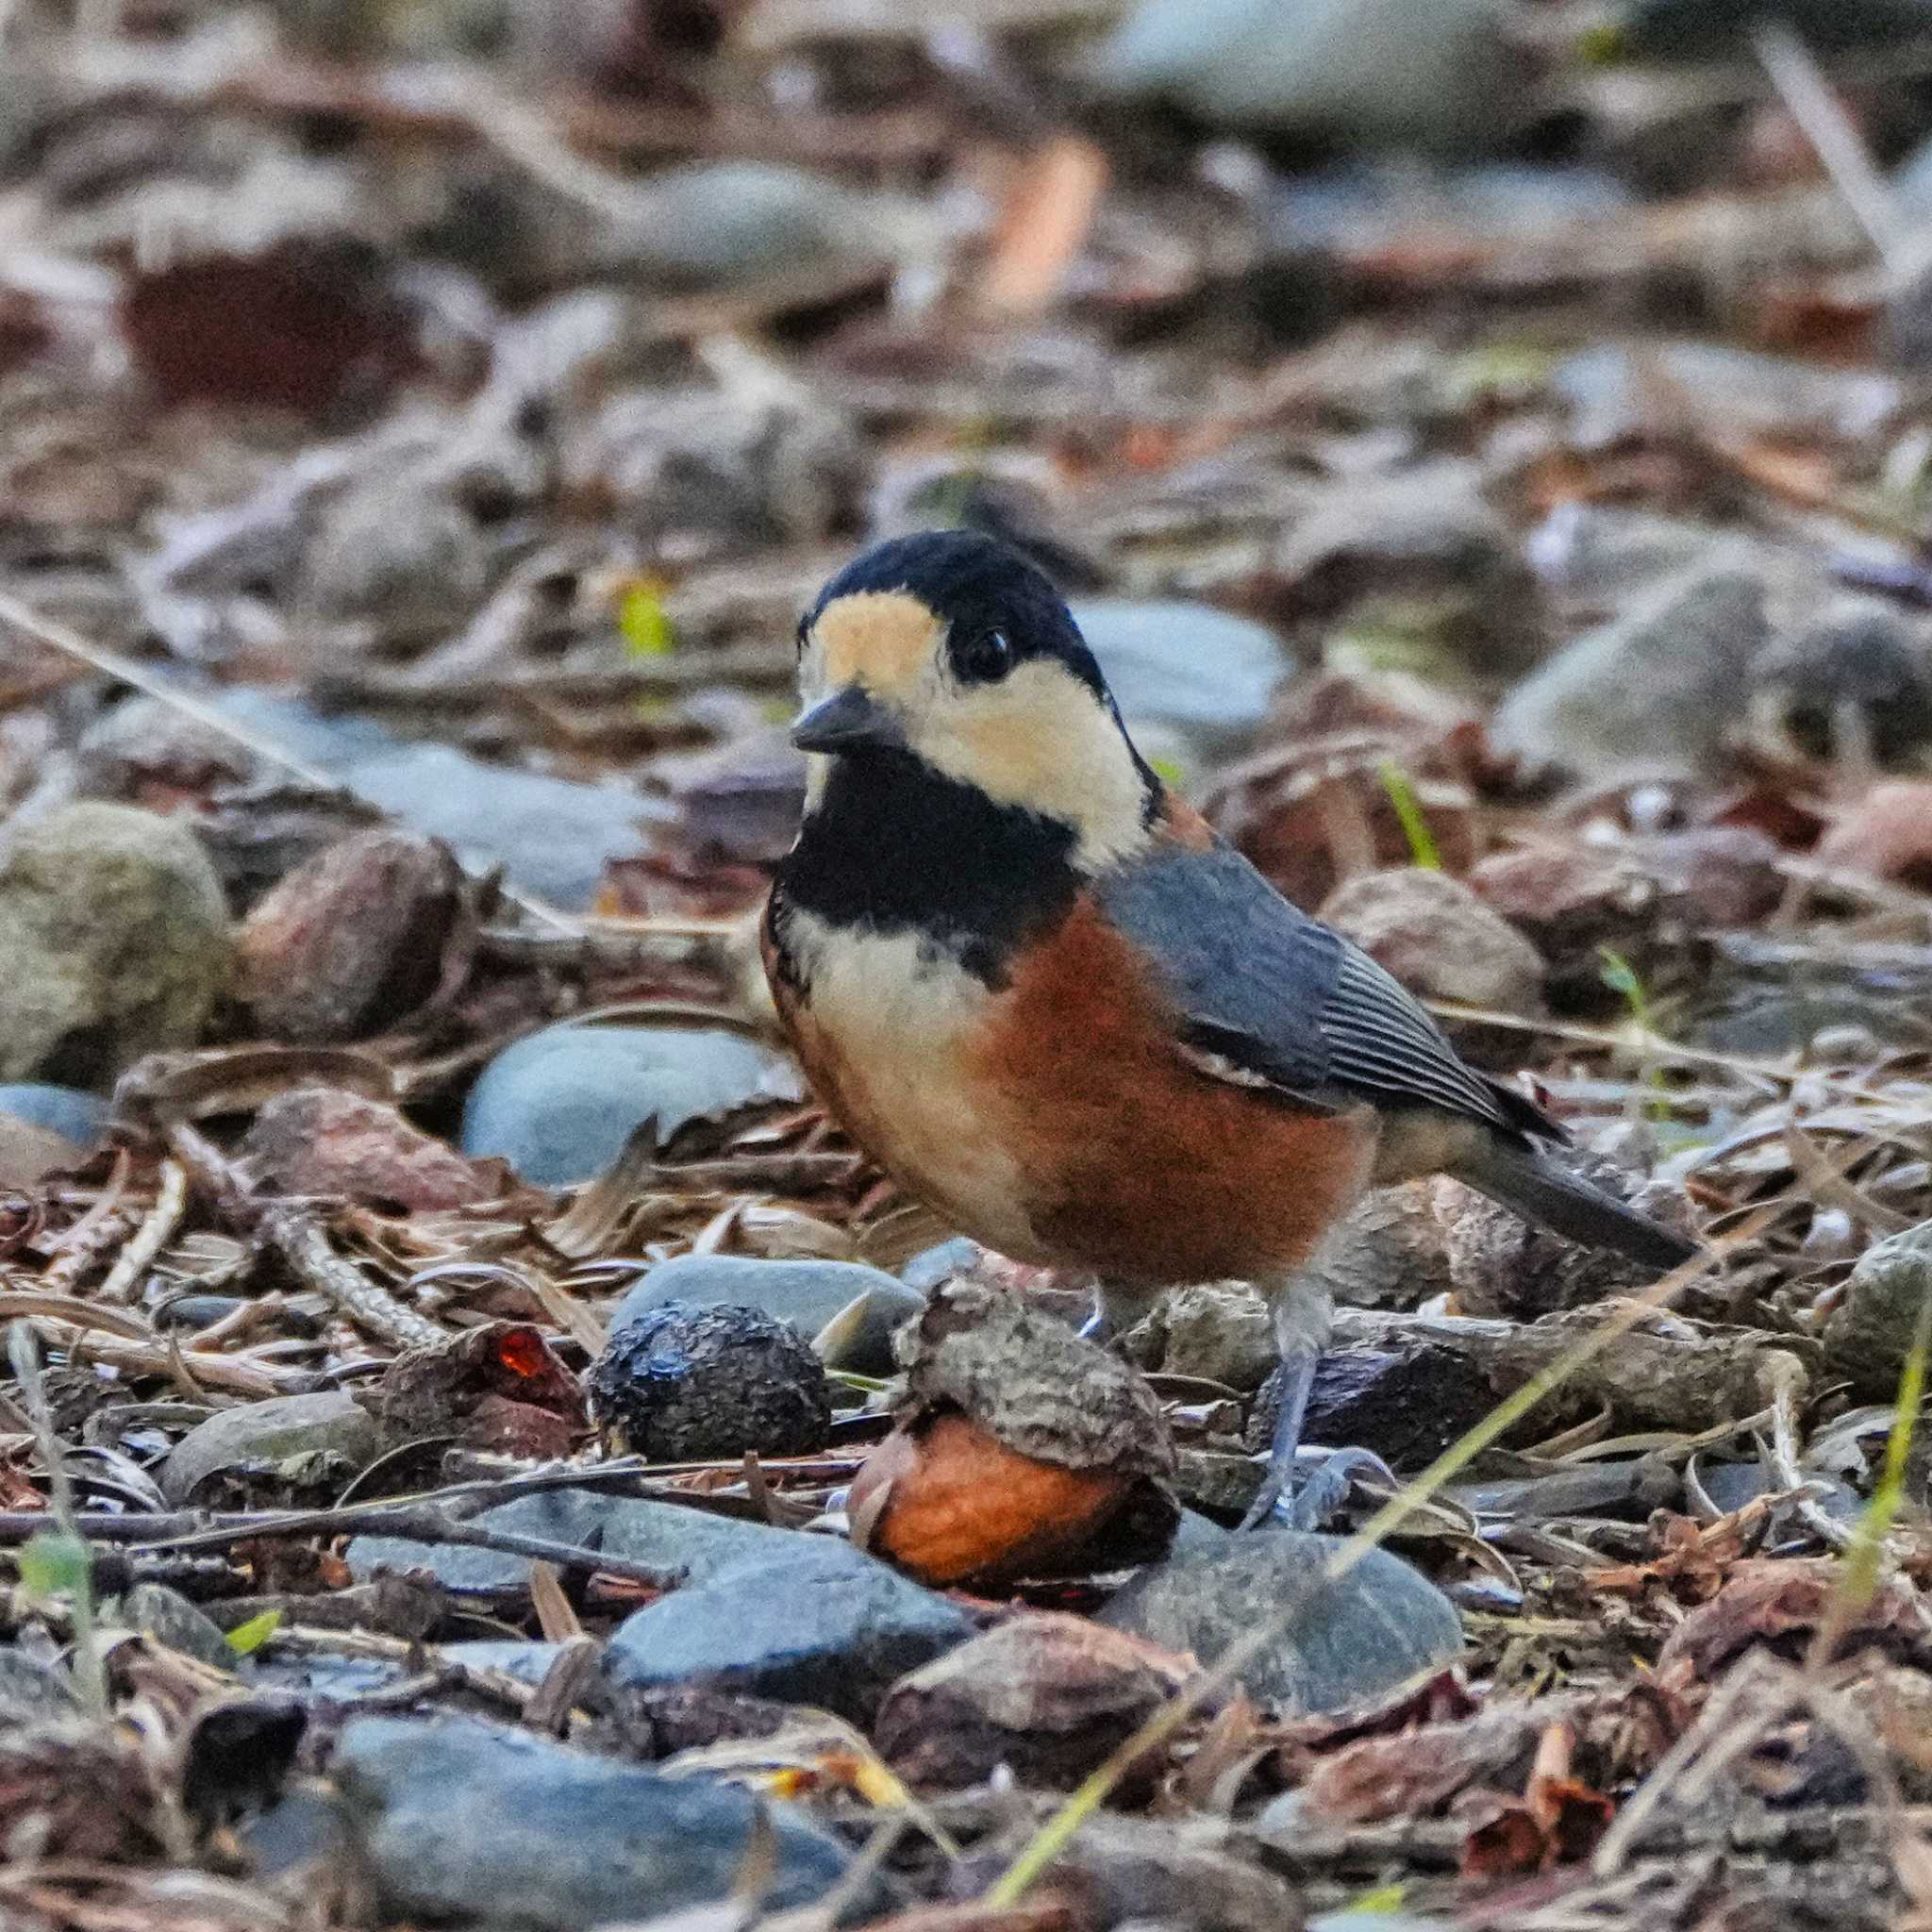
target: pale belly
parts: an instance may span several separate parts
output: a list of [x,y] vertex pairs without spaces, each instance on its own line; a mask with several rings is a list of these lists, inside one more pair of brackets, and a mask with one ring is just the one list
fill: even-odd
[[792,1034],[814,1085],[853,1137],[898,1181],[966,1234],[1015,1259],[1050,1259],[1024,1214],[1027,1180],[1013,1154],[1014,1124],[999,1098],[968,1073],[967,1058],[997,996],[944,955],[906,935],[859,939],[844,934],[837,945],[824,945],[816,920],[795,915],[791,936],[810,984],[808,1002],[791,1016]]

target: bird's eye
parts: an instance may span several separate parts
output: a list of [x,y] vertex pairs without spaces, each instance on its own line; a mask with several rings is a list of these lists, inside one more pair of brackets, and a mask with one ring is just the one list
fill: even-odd
[[992,682],[1004,677],[1013,666],[1015,654],[1009,640],[1002,631],[990,630],[977,633],[965,640],[955,655],[960,675],[968,682]]

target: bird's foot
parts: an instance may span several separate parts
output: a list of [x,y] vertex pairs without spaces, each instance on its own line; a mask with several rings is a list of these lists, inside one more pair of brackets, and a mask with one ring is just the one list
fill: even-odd
[[[1362,1448],[1322,1449],[1304,1448],[1295,1453],[1295,1480],[1286,1483],[1273,1467],[1241,1522],[1241,1532],[1278,1523],[1299,1531],[1311,1532],[1324,1528],[1341,1509],[1357,1476],[1368,1476],[1394,1491],[1400,1484],[1376,1454]],[[1311,1465],[1304,1475],[1301,1465]]]

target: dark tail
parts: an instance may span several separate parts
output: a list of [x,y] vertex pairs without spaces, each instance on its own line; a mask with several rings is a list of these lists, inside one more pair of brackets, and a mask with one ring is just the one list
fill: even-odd
[[1479,1154],[1452,1171],[1454,1176],[1533,1224],[1583,1245],[1609,1251],[1662,1273],[1682,1264],[1699,1253],[1696,1243],[1648,1220],[1534,1144],[1516,1143],[1492,1134]]

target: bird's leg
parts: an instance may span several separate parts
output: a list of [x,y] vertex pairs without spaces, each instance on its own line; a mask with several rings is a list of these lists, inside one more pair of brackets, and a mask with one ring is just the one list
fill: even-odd
[[1077,1331],[1080,1337],[1104,1346],[1117,1340],[1142,1320],[1158,1300],[1159,1291],[1104,1281],[1095,1284],[1093,1310]]
[[1321,1453],[1319,1465],[1304,1479],[1296,1479],[1296,1464],[1302,1454],[1300,1438],[1317,1364],[1328,1338],[1332,1310],[1326,1285],[1312,1274],[1297,1273],[1279,1287],[1273,1298],[1274,1325],[1282,1365],[1281,1398],[1274,1424],[1268,1469],[1261,1488],[1243,1519],[1241,1529],[1253,1529],[1278,1514],[1295,1529],[1318,1529],[1345,1499],[1350,1482],[1357,1474],[1373,1473],[1395,1481],[1378,1457],[1360,1448]]

